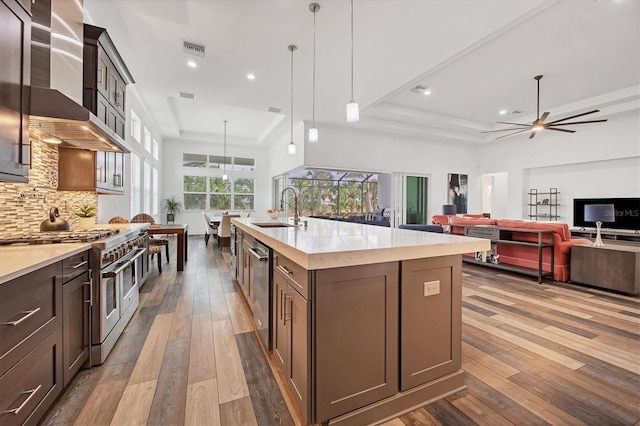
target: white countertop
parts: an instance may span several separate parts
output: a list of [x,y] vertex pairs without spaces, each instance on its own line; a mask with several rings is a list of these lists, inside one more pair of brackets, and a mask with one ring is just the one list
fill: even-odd
[[486,239],[473,238],[449,234],[444,234],[407,230],[322,219],[302,218],[308,221],[308,226],[268,228],[255,225],[255,223],[278,222],[279,220],[266,217],[231,218],[236,226],[305,268],[311,270],[413,259],[444,256],[479,251],[490,250],[490,241]]
[[65,243],[61,244],[47,244],[6,246],[0,247],[0,285],[13,279],[54,263],[72,255],[82,252],[91,248],[91,243]]

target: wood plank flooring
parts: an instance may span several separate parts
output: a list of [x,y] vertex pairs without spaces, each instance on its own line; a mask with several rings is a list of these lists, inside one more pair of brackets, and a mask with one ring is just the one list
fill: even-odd
[[[452,425],[640,425],[640,298],[564,283],[537,283],[530,278],[465,264],[463,280],[463,368],[466,372],[466,389],[447,398],[417,409],[383,424],[390,426]],[[301,423],[287,396],[281,393],[279,376],[275,375],[272,361],[265,356],[254,332],[246,303],[230,277],[228,266],[229,254],[211,246],[205,248],[201,235],[190,238],[190,257],[183,272],[176,272],[175,253],[160,275],[155,268],[142,289],[140,307],[104,365],[80,372],[43,419],[43,425],[292,425]]]

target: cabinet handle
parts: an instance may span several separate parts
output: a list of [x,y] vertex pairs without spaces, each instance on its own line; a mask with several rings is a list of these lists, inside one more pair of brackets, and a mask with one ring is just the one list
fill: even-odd
[[291,275],[293,272],[289,270],[285,267],[281,265],[277,265],[277,268],[281,271],[288,275]]
[[42,386],[41,384],[36,388],[28,391],[24,391],[20,393],[23,394],[30,394],[20,406],[14,409],[9,410],[2,412],[5,413],[12,413],[15,415],[19,414],[19,413],[27,404]]
[[283,320],[283,302],[282,298],[283,294],[283,290],[281,288],[280,291],[279,299],[280,306],[280,310],[279,308],[280,314],[280,320]]
[[88,262],[89,261],[84,261],[79,263],[74,266],[73,265],[73,269],[76,269],[81,267],[82,266],[86,265]]
[[[291,301],[291,296],[287,293],[285,293],[284,300],[284,310],[283,308],[284,314],[284,323],[285,325],[288,320],[292,320],[291,319],[290,315],[288,318],[287,309],[286,311],[287,304],[287,300]],[[291,312],[291,308],[289,314],[289,316]]]
[[39,311],[40,311],[40,307],[30,311],[24,311],[20,313],[27,314],[20,319],[16,321],[3,322],[2,325],[8,325],[15,326],[19,324]]
[[89,286],[90,299],[89,300],[90,306],[93,306],[93,288],[92,271],[90,268],[88,271],[89,281],[84,283],[84,284]]

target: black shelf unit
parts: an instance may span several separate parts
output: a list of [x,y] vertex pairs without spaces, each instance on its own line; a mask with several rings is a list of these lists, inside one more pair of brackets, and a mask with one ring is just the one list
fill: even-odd
[[542,219],[551,221],[559,219],[558,211],[559,201],[559,194],[557,188],[550,188],[548,192],[540,192],[536,189],[532,189],[528,192],[529,200],[528,206],[529,208],[528,218],[538,221]]

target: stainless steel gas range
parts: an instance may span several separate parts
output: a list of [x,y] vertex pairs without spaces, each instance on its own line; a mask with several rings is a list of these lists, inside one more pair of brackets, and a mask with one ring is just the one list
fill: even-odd
[[21,235],[4,236],[0,241],[0,245],[17,244],[49,244],[73,242],[90,242],[92,246],[89,258],[92,275],[91,336],[91,346],[90,363],[93,367],[104,362],[139,305],[139,289],[149,274],[148,249],[148,224],[128,224],[101,228],[83,229],[71,231],[43,232]]

